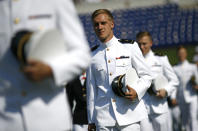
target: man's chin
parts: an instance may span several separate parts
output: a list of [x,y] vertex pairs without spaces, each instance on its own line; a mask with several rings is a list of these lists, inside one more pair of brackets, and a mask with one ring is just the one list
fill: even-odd
[[107,39],[104,37],[98,36],[100,40],[101,41],[103,42]]

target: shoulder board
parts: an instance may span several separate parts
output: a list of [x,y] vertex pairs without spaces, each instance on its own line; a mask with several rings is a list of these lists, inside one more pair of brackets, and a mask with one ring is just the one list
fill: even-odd
[[119,39],[118,41],[124,44],[130,44],[128,43],[132,44],[136,41],[135,40],[125,39]]
[[99,46],[100,45],[96,45],[92,47],[91,46],[91,50],[92,52],[96,50]]
[[165,54],[161,53],[157,52],[159,53],[154,53],[155,56],[165,56]]

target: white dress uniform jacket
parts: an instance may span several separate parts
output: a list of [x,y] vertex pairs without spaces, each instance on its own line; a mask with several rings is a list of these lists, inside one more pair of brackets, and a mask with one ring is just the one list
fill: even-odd
[[192,76],[196,77],[195,78],[195,81],[197,85],[198,83],[198,74],[196,65],[194,64],[189,63],[186,59],[184,62],[180,63],[179,64],[174,66],[174,68],[175,72],[178,77],[180,82],[178,87],[177,89],[177,93],[175,94],[178,101],[179,103],[180,101],[180,97],[184,97],[185,102],[188,103],[193,102],[191,101],[196,101],[197,99],[197,93],[196,88],[195,90],[189,82]]
[[[102,43],[93,53],[91,66],[88,70],[87,75],[87,95],[88,113],[88,117],[89,123],[95,123],[96,125],[107,126],[115,126],[116,123],[121,126],[131,124],[142,120],[146,118],[147,114],[145,106],[142,100],[142,98],[149,86],[150,86],[152,77],[151,77],[149,69],[145,62],[142,54],[136,42],[133,44],[121,44],[114,36],[111,40],[106,43]],[[112,90],[111,85],[112,81],[116,76],[125,74],[127,70],[132,67],[136,69],[137,73],[140,78],[138,82],[134,84],[132,88],[136,90],[139,99],[135,102],[126,99],[115,95]],[[123,58],[120,57],[123,56]]]
[[[75,76],[80,73],[82,69],[88,66],[90,58],[89,50],[83,30],[78,18],[73,4],[71,0],[0,0],[0,131],[61,131],[71,129],[71,118],[64,90],[64,88],[59,88],[62,86]],[[68,51],[68,53],[59,57],[49,64],[53,71],[53,81],[52,79],[40,82],[32,82],[26,78],[20,70],[19,62],[14,57],[10,50],[10,42],[14,33],[22,29],[26,29],[32,31],[51,29],[52,28],[58,28],[63,34]]]
[[[177,64],[179,65],[174,66],[174,69],[179,79],[179,85],[177,89],[177,91],[173,97],[177,99],[180,110],[182,115],[182,120],[181,118],[183,128],[186,128],[186,131],[197,131],[198,127],[197,112],[198,107],[197,104],[197,93],[196,89],[194,89],[191,82],[190,81],[193,76],[195,84],[198,84],[198,74],[196,65],[194,64],[189,63],[186,59],[184,62]],[[177,111],[176,113],[181,113]],[[180,119],[179,117],[178,119]]]
[[[174,71],[168,60],[167,56],[162,56],[156,55],[150,50],[146,56],[145,57],[146,63],[149,65],[154,77],[154,79],[160,74],[164,75],[168,80],[168,86],[165,87],[165,89],[167,92],[168,96],[170,96],[175,89],[176,91],[176,87],[179,83],[179,82],[175,73],[174,72]],[[160,99],[154,95],[149,95],[147,92],[146,94],[144,97],[144,98],[149,114],[154,114],[152,113],[161,114],[169,111],[168,110],[167,98]]]

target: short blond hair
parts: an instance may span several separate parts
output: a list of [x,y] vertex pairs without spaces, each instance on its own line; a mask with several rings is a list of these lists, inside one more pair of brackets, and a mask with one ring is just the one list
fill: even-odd
[[111,21],[112,20],[113,22],[114,19],[112,13],[107,9],[98,9],[93,12],[91,18],[92,20],[92,22],[94,18],[100,14],[107,14]]
[[139,41],[142,37],[147,36],[149,37],[152,42],[152,37],[150,33],[146,31],[141,31],[143,32],[139,32],[136,36],[136,40]]

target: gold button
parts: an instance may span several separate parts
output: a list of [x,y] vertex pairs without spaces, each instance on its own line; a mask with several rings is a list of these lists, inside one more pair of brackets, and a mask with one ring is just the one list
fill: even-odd
[[25,91],[21,91],[21,96],[25,96],[23,97],[27,96],[27,92]]
[[108,60],[108,64],[109,63],[112,61]]
[[111,101],[116,102],[116,100],[114,99]]
[[83,88],[81,89],[84,91],[87,89]]
[[83,94],[83,97],[86,97],[86,94]]
[[107,51],[109,51],[109,48],[107,48]]
[[20,20],[19,18],[15,18],[14,21],[15,24],[17,24],[21,21]]
[[112,73],[110,73],[110,76],[112,76]]

